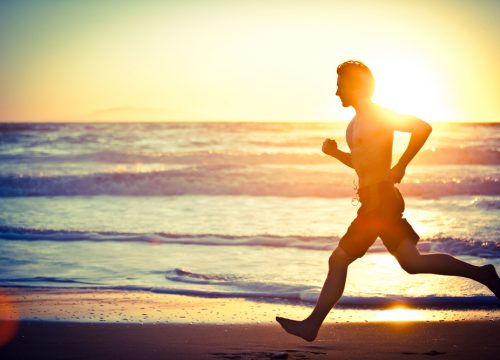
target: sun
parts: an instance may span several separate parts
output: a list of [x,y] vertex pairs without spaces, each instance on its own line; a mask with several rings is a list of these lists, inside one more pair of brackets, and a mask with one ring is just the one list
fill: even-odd
[[419,117],[427,121],[440,121],[453,119],[456,115],[454,110],[450,105],[446,90],[445,83],[440,73],[432,65],[428,64],[422,59],[406,59],[392,58],[374,62],[371,66],[373,72],[376,80],[376,88],[373,100],[381,105],[386,106],[394,110],[402,113]]

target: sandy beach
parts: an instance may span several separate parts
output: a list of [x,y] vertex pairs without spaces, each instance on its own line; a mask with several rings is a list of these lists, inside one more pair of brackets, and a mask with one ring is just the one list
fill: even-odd
[[500,321],[484,322],[468,321],[464,322],[449,322],[355,323],[326,324],[315,342],[307,343],[286,334],[277,326],[265,324],[226,324],[222,325],[204,324],[108,324],[63,322],[22,322],[17,337],[0,351],[2,359],[144,359],[267,359],[271,358],[306,359],[402,359],[427,358],[432,355],[442,359],[494,359],[500,350],[498,335],[500,328]]
[[454,310],[424,310],[397,308],[373,310],[340,309],[332,312],[314,342],[309,343],[285,333],[274,321],[275,315],[299,318],[305,316],[310,308],[304,305],[262,303],[240,299],[205,298],[136,292],[69,290],[33,290],[6,288],[0,306],[2,318],[0,329],[14,328],[15,333],[9,342],[0,348],[0,358],[5,359],[69,359],[266,359],[273,358],[306,359],[399,359],[435,356],[445,359],[493,358],[500,350],[498,335],[500,328],[500,318],[498,309]]

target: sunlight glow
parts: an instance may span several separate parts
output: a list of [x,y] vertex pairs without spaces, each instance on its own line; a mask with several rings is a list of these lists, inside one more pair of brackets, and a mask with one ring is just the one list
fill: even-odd
[[409,59],[393,57],[383,59],[372,65],[376,82],[376,89],[374,97],[374,101],[401,113],[414,115],[430,121],[434,121],[457,116],[456,112],[449,104],[447,97],[445,84],[438,71],[428,64],[422,59],[415,58]]
[[413,309],[409,309],[402,306],[397,306],[397,307],[387,310],[382,311],[377,314],[373,320],[376,321],[389,321],[393,322],[412,321],[421,321],[428,320],[426,316],[425,317],[426,312]]

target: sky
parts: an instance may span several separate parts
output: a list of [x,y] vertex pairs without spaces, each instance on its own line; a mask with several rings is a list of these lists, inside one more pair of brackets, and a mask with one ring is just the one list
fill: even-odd
[[351,59],[361,60],[371,68],[377,83],[374,101],[400,112],[414,115],[429,121],[500,121],[500,115],[500,43],[499,2],[487,0],[398,1],[394,0],[365,1],[273,0],[181,0],[175,1],[133,0],[0,0],[0,121],[347,121],[353,116],[353,109],[343,109],[336,95],[336,68],[339,63]]

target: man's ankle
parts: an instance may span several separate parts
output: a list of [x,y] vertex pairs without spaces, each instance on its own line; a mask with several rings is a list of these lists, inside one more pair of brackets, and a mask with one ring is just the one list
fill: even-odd
[[320,328],[324,320],[325,319],[319,318],[311,315],[304,320],[304,321],[314,326],[315,327]]

